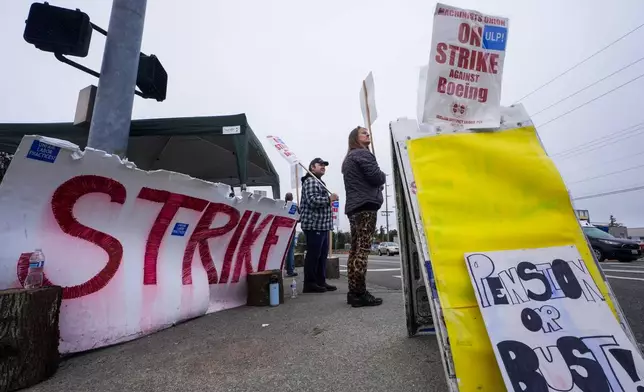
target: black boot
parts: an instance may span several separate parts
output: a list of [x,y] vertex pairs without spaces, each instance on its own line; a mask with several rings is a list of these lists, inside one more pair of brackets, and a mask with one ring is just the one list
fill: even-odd
[[377,298],[375,297],[367,291],[362,294],[357,296],[355,300],[351,303],[352,307],[377,306],[381,305],[383,302],[381,298]]
[[353,292],[348,292],[347,295],[347,304],[352,305],[353,305],[353,303],[358,301],[359,295]]
[[337,287],[329,284],[327,283],[323,283],[325,284],[321,286],[327,290],[325,291],[336,291],[337,289]]

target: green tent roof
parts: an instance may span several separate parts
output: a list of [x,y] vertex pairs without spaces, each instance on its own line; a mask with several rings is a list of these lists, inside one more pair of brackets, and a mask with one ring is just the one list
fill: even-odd
[[[127,154],[127,158],[143,170],[167,170],[182,173],[208,181],[225,183],[231,186],[272,186],[274,198],[280,198],[279,177],[262,145],[248,124],[245,114],[225,116],[132,120]],[[24,135],[39,135],[66,140],[85,148],[88,135],[88,128],[75,126],[71,123],[8,123],[0,125],[0,151],[13,154]],[[223,135],[224,126],[241,126],[240,134]]]

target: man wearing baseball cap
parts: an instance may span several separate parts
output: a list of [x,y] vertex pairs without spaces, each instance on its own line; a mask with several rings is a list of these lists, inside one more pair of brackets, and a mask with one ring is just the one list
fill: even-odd
[[302,179],[302,193],[300,209],[300,221],[301,227],[306,236],[307,250],[304,268],[304,278],[303,293],[322,293],[328,291],[336,291],[336,287],[326,283],[326,266],[329,245],[328,240],[328,235],[333,225],[331,202],[338,200],[337,194],[329,194],[323,185],[321,178],[324,174],[329,163],[320,158],[314,158],[308,168],[311,174],[307,173]]

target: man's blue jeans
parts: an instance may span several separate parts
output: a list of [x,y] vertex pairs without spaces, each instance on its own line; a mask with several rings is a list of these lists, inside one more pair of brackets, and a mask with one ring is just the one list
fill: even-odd
[[304,268],[304,285],[314,285],[325,286],[326,282],[326,265],[328,254],[328,231],[311,231],[305,230],[304,232],[306,236],[307,244],[307,250]]
[[286,260],[286,271],[289,275],[293,273],[295,268],[294,261],[294,251],[297,239],[297,236],[294,236],[289,246],[287,255]]

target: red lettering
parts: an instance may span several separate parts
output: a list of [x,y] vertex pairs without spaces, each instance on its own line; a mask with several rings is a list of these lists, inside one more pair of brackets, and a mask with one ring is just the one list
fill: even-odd
[[447,79],[443,77],[439,77],[438,83],[437,86],[437,91],[440,93],[445,93],[446,91],[446,87],[445,87],[447,83]]
[[480,26],[473,29],[472,28],[472,33],[470,37],[470,45],[475,47],[479,47],[481,46],[482,28]]
[[459,46],[450,44],[449,46],[450,52],[450,57],[449,64],[450,66],[454,66],[455,64],[456,54],[459,53]]
[[[279,228],[291,228],[296,224],[295,220],[287,217],[276,216],[273,221],[269,230],[262,249],[258,266],[257,271],[264,271],[266,267],[267,260],[271,247],[278,243],[279,237],[275,234]],[[287,255],[285,254],[289,251],[290,241],[287,247],[282,259]],[[294,234],[290,236],[291,240]]]
[[445,50],[447,50],[448,46],[446,43],[437,43],[437,53],[435,57],[436,62],[440,64],[444,64],[446,60],[446,55]]
[[[199,245],[199,252],[204,268],[207,272],[209,284],[217,284],[217,271],[211,256],[208,244],[208,239],[224,235],[232,230],[238,224],[240,215],[238,210],[231,206],[221,203],[211,203],[206,210],[200,219],[187,244],[184,254],[182,270],[182,284],[187,285],[192,285],[192,262],[196,246]],[[229,220],[225,225],[215,228],[209,228],[218,212],[228,215]],[[236,240],[234,235],[231,241]]]
[[458,65],[456,65],[460,68],[467,69],[468,67],[469,58],[470,52],[468,49],[464,48],[459,48],[459,54]]
[[459,27],[458,34],[458,39],[461,43],[466,44],[469,42],[470,38],[471,29],[468,23],[461,23]]
[[254,228],[261,214],[259,212],[255,212],[252,217],[246,229],[237,254],[237,261],[232,279],[232,283],[238,283],[241,273],[242,266],[244,266],[247,274],[253,272],[252,261],[252,248],[255,242],[261,233],[269,223],[273,220],[274,216],[269,214],[263,219],[257,228]]
[[149,233],[145,251],[144,264],[143,285],[155,285],[157,282],[157,267],[159,248],[170,224],[178,211],[181,207],[190,209],[201,212],[208,204],[209,201],[171,192],[143,187],[139,193],[138,198],[158,203],[164,203]]
[[242,217],[229,243],[225,254],[223,263],[222,268],[222,273],[218,283],[227,283],[230,274],[230,270],[233,262],[233,258],[244,229],[251,215],[252,211],[246,211]]
[[485,53],[478,51],[476,52],[472,52],[476,54],[476,70],[479,72],[489,72],[487,68],[489,53]]
[[[72,299],[82,297],[98,291],[105,287],[113,277],[118,269],[122,260],[123,250],[121,243],[114,237],[80,224],[73,215],[73,208],[75,204],[82,196],[93,193],[103,193],[109,195],[112,203],[124,204],[126,197],[126,189],[121,183],[109,178],[93,175],[82,175],[70,179],[57,188],[52,197],[51,206],[54,217],[62,231],[69,235],[92,243],[103,249],[108,254],[108,261],[103,269],[90,279],[82,284],[63,288],[63,299]],[[20,258],[17,269],[19,281],[23,284],[27,274],[30,253],[23,253]],[[50,285],[52,284],[45,276],[43,284]]]
[[497,74],[498,70],[498,64],[499,54],[493,53],[491,53],[489,59],[490,64],[489,66],[490,72],[494,74]]

